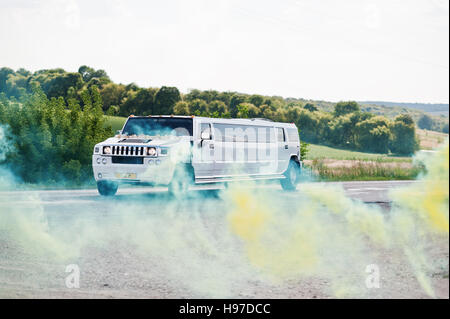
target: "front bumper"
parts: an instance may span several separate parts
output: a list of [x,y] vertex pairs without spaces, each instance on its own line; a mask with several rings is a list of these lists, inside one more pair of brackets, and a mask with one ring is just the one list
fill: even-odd
[[112,156],[105,156],[96,154],[92,156],[92,162],[94,177],[96,181],[105,180],[128,183],[146,183],[158,185],[168,185],[172,179],[173,174],[176,164],[167,157],[143,157],[143,164],[122,164],[112,163]]

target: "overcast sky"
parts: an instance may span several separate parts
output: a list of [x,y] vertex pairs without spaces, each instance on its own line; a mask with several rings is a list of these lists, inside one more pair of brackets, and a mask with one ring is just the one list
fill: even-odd
[[16,69],[22,67],[34,71],[39,69],[61,67],[69,71],[75,71],[83,64],[106,70],[114,82],[126,83],[134,82],[141,86],[175,85],[184,92],[191,88],[224,90],[327,100],[379,100],[403,102],[420,102],[449,103],[449,5],[447,0],[366,0],[285,0],[275,1],[247,0],[98,0],[0,0],[0,65]]

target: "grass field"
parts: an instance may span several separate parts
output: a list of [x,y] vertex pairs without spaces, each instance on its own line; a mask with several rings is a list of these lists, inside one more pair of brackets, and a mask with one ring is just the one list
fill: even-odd
[[310,170],[310,174],[321,180],[336,181],[375,180],[407,180],[416,178],[423,169],[422,167],[413,164],[413,157],[403,157],[393,156],[389,154],[383,154],[367,153],[340,149],[319,145],[310,144],[306,160],[304,161],[305,167]]
[[123,117],[113,116],[104,116],[106,117],[106,121],[105,125],[107,126],[111,126],[114,133],[115,132],[118,130],[121,130],[127,118]]
[[396,162],[411,161],[411,157],[399,157],[386,154],[369,153],[346,150],[320,145],[311,144],[309,146],[309,151],[306,157],[308,160],[323,159],[348,160],[376,161],[392,162]]
[[448,139],[449,135],[447,134],[438,132],[419,129],[417,129],[417,134],[419,138],[420,142],[420,149],[427,150],[431,150],[437,147]]
[[331,181],[344,181],[367,180],[406,180],[415,179],[424,169],[422,165],[414,163],[410,161],[385,162],[381,161],[359,160],[344,160],[322,159],[317,159],[313,160],[308,160],[304,161],[305,167],[305,172],[320,180]]

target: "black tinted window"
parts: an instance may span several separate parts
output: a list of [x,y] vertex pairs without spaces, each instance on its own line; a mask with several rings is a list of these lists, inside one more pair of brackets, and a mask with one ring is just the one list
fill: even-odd
[[193,132],[193,122],[191,118],[130,118],[127,123],[123,130],[123,134],[130,135],[164,135],[187,136],[192,136]]

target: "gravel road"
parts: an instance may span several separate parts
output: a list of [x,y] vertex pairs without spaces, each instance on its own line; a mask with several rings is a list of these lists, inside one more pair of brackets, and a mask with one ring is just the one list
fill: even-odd
[[[348,247],[342,253],[336,252],[336,267],[328,267],[328,272],[313,271],[279,279],[255,267],[247,258],[246,249],[236,237],[231,236],[227,222],[228,201],[213,189],[192,191],[201,196],[176,201],[171,199],[164,188],[122,188],[114,198],[101,198],[95,190],[20,191],[0,192],[0,212],[8,212],[7,218],[0,221],[4,226],[0,236],[0,298],[203,298],[207,297],[238,298],[430,298],[417,279],[416,272],[398,247],[381,248],[371,243],[364,244],[356,256],[351,256],[352,267],[343,267]],[[380,207],[388,216],[391,206],[388,190],[410,185],[413,181],[323,183],[327,186],[343,186],[346,196],[371,207]],[[432,267],[424,271],[429,279],[436,298],[449,298],[448,262],[449,258],[448,239],[432,238],[423,245]],[[278,185],[261,186],[280,202],[285,211],[295,211],[301,187],[298,193],[284,193]],[[379,287],[367,288],[365,279],[368,275],[364,265],[377,265],[380,276]],[[68,276],[76,274],[72,269],[79,269],[79,287],[69,288],[67,284]],[[32,221],[24,226],[22,217]]]

